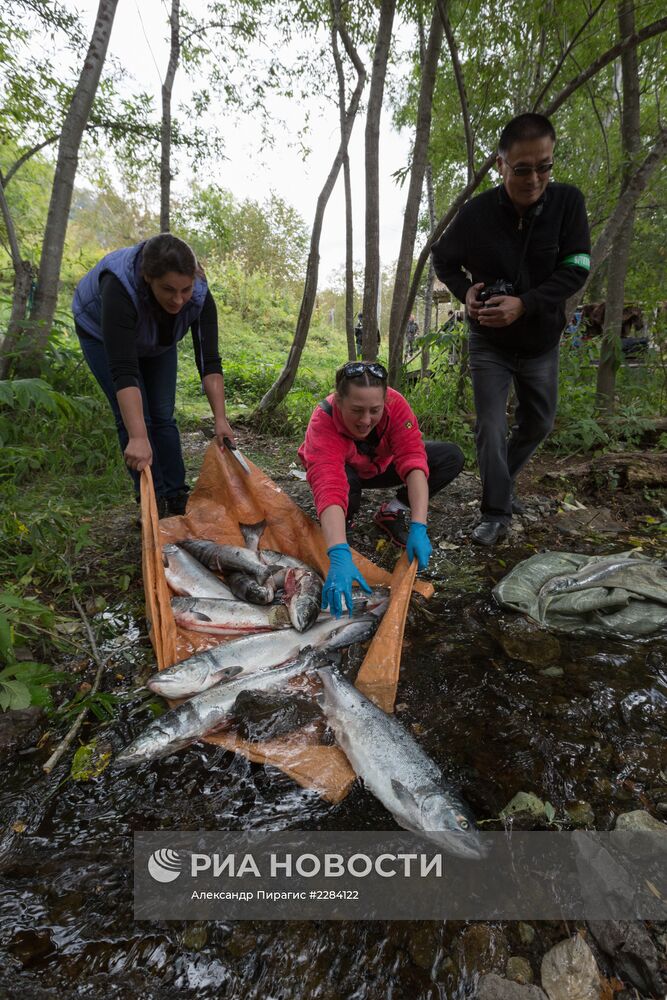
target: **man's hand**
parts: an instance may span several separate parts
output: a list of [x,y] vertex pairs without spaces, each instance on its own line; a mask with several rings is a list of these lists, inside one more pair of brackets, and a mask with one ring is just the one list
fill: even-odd
[[505,327],[514,322],[524,314],[525,308],[521,299],[515,296],[492,296],[478,313],[477,320],[481,326],[494,327]]
[[484,303],[479,301],[477,297],[478,292],[484,287],[484,282],[479,282],[471,286],[466,293],[465,304],[466,310],[469,317],[474,320],[479,320],[480,312],[484,310]]
[[346,544],[338,544],[330,547],[327,551],[330,561],[330,568],[322,592],[322,610],[329,608],[330,612],[335,618],[339,618],[343,610],[343,597],[351,618],[353,606],[352,588],[353,582],[357,582],[363,590],[370,594],[371,590],[363,577],[353,564],[350,547]]
[[152,451],[150,443],[147,437],[143,438],[130,438],[124,452],[124,459],[129,468],[140,473],[147,466],[152,465]]

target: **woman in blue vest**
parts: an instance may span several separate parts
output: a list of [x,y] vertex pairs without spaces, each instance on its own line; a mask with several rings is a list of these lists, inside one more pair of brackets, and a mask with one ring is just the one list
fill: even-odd
[[223,376],[218,348],[218,331],[216,305],[192,249],[183,241],[167,233],[107,254],[77,285],[72,305],[76,329],[87,363],[107,397],[114,414],[121,448],[138,496],[140,471],[151,465],[160,516],[185,513],[188,491],[179,433],[174,418],[178,343],[191,329],[197,367],[214,416],[215,435],[222,448],[224,437],[235,437],[226,418]]

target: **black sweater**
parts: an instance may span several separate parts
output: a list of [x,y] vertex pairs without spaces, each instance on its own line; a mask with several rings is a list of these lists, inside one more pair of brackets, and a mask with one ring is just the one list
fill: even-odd
[[[517,212],[502,185],[479,195],[463,206],[438,242],[432,248],[435,273],[462,303],[470,286],[478,282],[488,285],[501,278],[513,284],[515,292],[524,304],[525,313],[513,323],[503,328],[483,327],[469,318],[470,329],[501,349],[527,357],[536,356],[556,346],[565,325],[565,301],[585,284],[588,272],[587,259],[590,254],[590,238],[583,195],[575,186],[553,182],[548,185],[540,200],[522,218]],[[523,245],[527,237],[528,242],[520,273],[517,277]],[[567,259],[579,256],[579,262]]]
[[[109,271],[100,278],[100,286],[102,310],[101,325],[104,344],[115,390],[139,385],[139,361],[136,348],[135,330],[137,321],[137,311],[122,283]],[[213,373],[222,373],[221,361],[218,349],[218,335],[217,312],[214,299],[208,289],[198,324],[192,327],[192,334],[195,358],[200,377]],[[175,317],[160,308],[155,301],[154,306],[160,345],[173,345]]]

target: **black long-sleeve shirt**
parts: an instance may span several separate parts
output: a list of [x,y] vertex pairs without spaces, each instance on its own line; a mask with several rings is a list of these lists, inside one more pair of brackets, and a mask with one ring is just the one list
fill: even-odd
[[[489,328],[468,318],[471,330],[487,339],[500,349],[528,357],[540,355],[557,344],[565,324],[564,302],[585,283],[589,268],[590,238],[583,195],[575,186],[553,182],[549,184],[540,200],[522,218],[517,212],[502,185],[477,196],[465,204],[432,250],[435,273],[462,303],[470,286],[481,281],[488,285],[501,278],[513,284],[515,293],[523,302],[526,312],[506,328]],[[521,253],[527,236],[529,240],[522,263]]]
[[[100,279],[102,335],[115,390],[139,385],[139,362],[136,345],[137,310],[124,286],[111,272],[105,272]],[[209,289],[198,322],[191,326],[195,358],[200,377],[213,373],[222,373],[221,360],[218,347],[218,329],[216,304]],[[153,304],[160,345],[168,346],[174,343],[175,316],[165,312],[154,300]]]

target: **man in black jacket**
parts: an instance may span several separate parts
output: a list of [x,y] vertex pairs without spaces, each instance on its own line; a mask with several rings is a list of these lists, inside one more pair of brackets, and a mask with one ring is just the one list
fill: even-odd
[[[557,405],[559,339],[565,324],[565,301],[584,285],[590,266],[590,239],[583,195],[572,185],[550,182],[556,134],[548,118],[531,112],[514,118],[504,129],[499,140],[497,164],[503,183],[466,203],[432,250],[435,273],[465,305],[470,331],[469,348],[476,417],[476,445],[482,483],[481,523],[473,530],[473,542],[491,546],[506,534],[512,515],[523,509],[513,490],[516,476],[552,429]],[[512,380],[516,391],[515,425],[507,440],[506,406]]]

